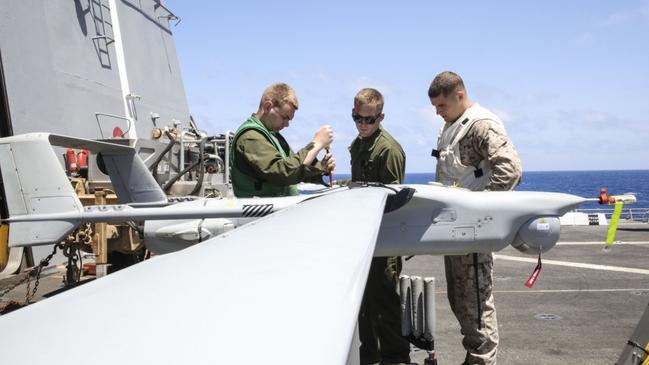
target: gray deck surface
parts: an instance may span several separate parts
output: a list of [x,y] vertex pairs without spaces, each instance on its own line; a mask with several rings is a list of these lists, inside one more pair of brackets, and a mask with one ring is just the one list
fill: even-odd
[[[602,250],[607,227],[590,226],[584,227],[563,227],[560,244],[542,257],[547,260],[641,269],[644,273],[633,273],[555,265],[545,262],[540,276],[534,288],[528,290],[523,284],[534,268],[536,263],[513,261],[502,256],[535,258],[522,254],[510,247],[497,253],[495,264],[495,294],[500,334],[499,364],[614,364],[649,302],[649,224],[621,225],[616,238],[624,243],[616,244],[608,251]],[[439,364],[460,364],[464,357],[458,325],[448,306],[442,256],[418,256],[404,263],[404,274],[426,276],[434,276],[437,280],[437,322],[436,345]],[[61,288],[63,270],[51,269],[41,281],[36,298],[38,300]],[[25,285],[15,289],[0,300],[0,307],[10,300],[24,301]],[[561,318],[554,320],[539,320],[534,317],[540,314],[552,314]],[[425,353],[414,350],[412,359],[422,364]],[[9,284],[11,280],[2,280],[0,290]],[[583,244],[569,244],[576,241]]]
[[[495,281],[495,299],[499,324],[500,344],[498,358],[498,364],[614,364],[649,302],[649,224],[634,224],[621,226],[615,237],[623,242],[644,242],[644,244],[614,244],[609,251],[602,251],[607,226],[562,227],[561,243],[542,257],[546,260],[551,260],[644,269],[644,274],[619,272],[545,264],[533,289],[525,288],[524,283],[535,267],[535,263],[517,262],[497,257],[501,255],[532,258],[510,247],[498,252],[494,263]],[[406,262],[404,272],[410,275],[435,276],[437,285],[436,310],[437,318],[436,349],[439,364],[461,364],[464,358],[459,327],[448,305],[442,257],[418,256]],[[534,318],[539,314],[552,314],[561,318],[556,320],[541,320]],[[412,359],[422,363],[425,353],[415,352]],[[583,245],[560,244],[572,241],[600,243]]]

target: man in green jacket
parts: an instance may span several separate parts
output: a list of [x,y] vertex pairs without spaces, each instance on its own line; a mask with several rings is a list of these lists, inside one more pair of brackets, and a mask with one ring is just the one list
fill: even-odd
[[[359,316],[359,334],[361,342],[360,353],[361,365],[377,363],[386,364],[409,363],[410,343],[401,336],[400,302],[397,285],[402,266],[401,257],[376,257],[372,261]],[[380,92],[369,87],[359,91],[355,97],[352,116],[359,134],[349,148],[351,156],[352,172],[352,181],[361,182],[376,182],[388,184],[403,184],[405,172],[405,154],[400,144],[380,125],[384,118],[383,108],[384,100]]]
[[252,114],[238,129],[233,140],[230,156],[230,164],[232,168],[232,181],[235,197],[254,197],[290,196],[299,194],[295,185],[301,182],[322,183],[322,176],[335,169],[335,158],[327,151],[322,161],[317,161],[317,156],[320,151],[329,147],[333,140],[333,129],[328,125],[321,126],[316,132],[312,141],[295,154],[279,131],[288,126],[298,108],[298,101],[295,92],[289,85],[282,83],[271,84],[263,93],[257,112]]

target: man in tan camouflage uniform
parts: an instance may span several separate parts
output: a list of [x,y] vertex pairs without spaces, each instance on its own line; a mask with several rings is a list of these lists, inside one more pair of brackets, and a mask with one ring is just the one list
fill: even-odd
[[[430,86],[428,93],[431,103],[445,122],[439,137],[437,150],[433,150],[433,154],[437,159],[436,180],[444,184],[464,187],[473,190],[512,190],[520,181],[522,172],[520,159],[499,118],[494,114],[470,100],[462,80],[457,74],[447,71],[436,76]],[[499,338],[494,300],[492,292],[493,282],[493,257],[491,253],[475,253],[467,255],[445,256],[445,263],[448,297],[451,307],[460,324],[463,337],[463,345],[467,352],[464,364],[496,364],[496,357]]]
[[329,147],[333,140],[333,129],[328,125],[321,126],[316,132],[312,141],[296,153],[292,151],[287,142],[279,131],[288,126],[298,108],[297,95],[289,85],[281,83],[271,85],[263,92],[257,112],[252,114],[238,129],[231,146],[230,161],[232,168],[232,181],[234,193],[238,197],[261,197],[298,195],[296,184],[300,182],[322,183],[322,176],[335,168],[335,160],[329,152],[325,153],[323,160],[318,162],[316,157],[320,151]]
[[[372,261],[359,316],[359,334],[361,342],[360,352],[361,364],[398,364],[409,363],[410,343],[401,336],[400,302],[397,285],[402,266],[401,257],[393,257],[375,257]],[[352,116],[359,134],[349,148],[351,156],[352,174],[352,181],[375,182],[390,184],[402,184],[405,173],[405,154],[399,143],[381,126],[384,116],[383,110],[384,100],[380,92],[369,87],[359,91],[355,97]]]

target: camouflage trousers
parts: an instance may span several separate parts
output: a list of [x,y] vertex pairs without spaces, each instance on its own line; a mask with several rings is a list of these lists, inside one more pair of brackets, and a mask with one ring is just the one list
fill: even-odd
[[362,365],[378,363],[409,363],[410,343],[401,336],[401,325],[400,302],[398,291],[398,280],[402,266],[401,257],[375,257],[372,261],[359,315],[360,359]]
[[[492,365],[496,364],[497,347],[499,342],[496,312],[492,291],[493,285],[493,258],[492,254],[477,253],[473,254],[453,256],[445,256],[445,268],[447,284],[448,297],[451,308],[460,324],[463,337],[462,343],[467,352],[464,364]],[[476,268],[478,276],[478,287],[476,287]]]

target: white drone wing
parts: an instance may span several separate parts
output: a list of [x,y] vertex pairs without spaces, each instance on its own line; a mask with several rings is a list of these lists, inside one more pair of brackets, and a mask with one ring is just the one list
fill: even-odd
[[95,364],[219,364],[249,363],[282,364],[299,363],[322,364],[342,364],[346,361],[386,199],[386,189],[368,188],[351,190],[304,202],[182,251],[157,257],[12,313],[0,317],[0,342],[2,346],[2,363],[13,364],[28,362],[55,364],[87,362]]

